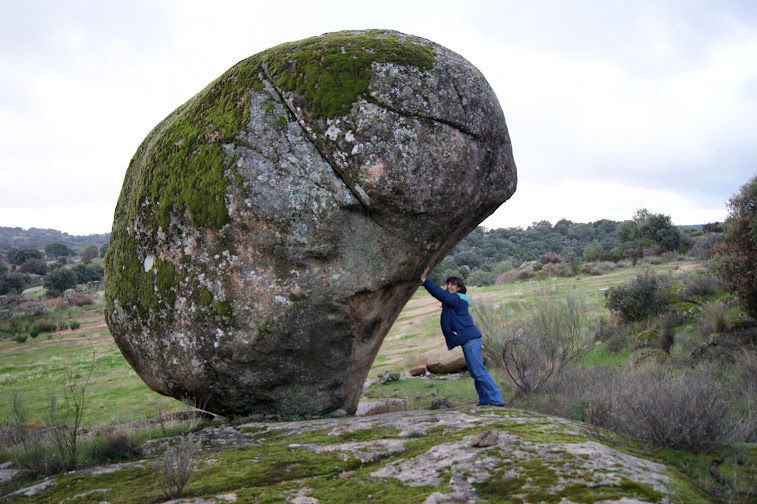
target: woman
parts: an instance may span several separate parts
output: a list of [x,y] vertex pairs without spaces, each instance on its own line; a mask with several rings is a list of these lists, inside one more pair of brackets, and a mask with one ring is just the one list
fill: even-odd
[[479,406],[504,406],[504,401],[498,387],[484,366],[481,354],[481,343],[482,333],[475,325],[468,309],[470,300],[466,293],[466,289],[463,279],[456,277],[451,277],[446,280],[446,291],[426,277],[430,268],[426,268],[420,278],[423,285],[432,296],[442,302],[441,325],[448,349],[461,345],[469,374],[473,379],[479,398]]

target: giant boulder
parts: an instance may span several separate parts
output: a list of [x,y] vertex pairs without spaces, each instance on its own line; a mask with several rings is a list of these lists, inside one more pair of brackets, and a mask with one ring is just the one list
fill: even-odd
[[210,411],[228,415],[257,413],[320,414],[341,408],[354,413],[368,370],[396,316],[419,285],[418,278],[424,266],[437,263],[463,238],[515,192],[516,170],[505,120],[496,96],[480,72],[462,57],[430,41],[390,31],[337,32],[274,47],[238,63],[160,123],[148,135],[129,164],[115,214],[106,264],[106,320],[120,350],[148,386],[160,393],[193,401]]

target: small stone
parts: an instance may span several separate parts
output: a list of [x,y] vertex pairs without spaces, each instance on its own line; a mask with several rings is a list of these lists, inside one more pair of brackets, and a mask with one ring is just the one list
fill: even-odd
[[378,375],[381,384],[387,384],[396,381],[400,380],[400,375],[398,372],[386,370],[382,372]]
[[493,446],[497,444],[498,440],[498,433],[496,429],[490,429],[478,435],[472,440],[471,445],[473,447],[484,447]]
[[410,376],[423,376],[426,374],[427,370],[425,365],[418,365],[420,366],[415,366],[411,368],[406,372]]
[[432,402],[431,407],[432,410],[445,409],[453,408],[453,406],[447,398],[443,396],[440,396],[435,398]]

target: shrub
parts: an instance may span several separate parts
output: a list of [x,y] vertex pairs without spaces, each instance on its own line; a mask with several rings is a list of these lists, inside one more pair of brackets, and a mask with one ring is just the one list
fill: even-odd
[[684,288],[679,297],[681,301],[690,301],[696,296],[711,296],[719,292],[722,287],[722,282],[717,276],[710,274],[700,274],[695,276],[684,279]]
[[671,282],[669,276],[658,276],[648,270],[621,286],[612,287],[605,291],[605,307],[619,314],[625,322],[632,322],[642,320],[663,312],[671,303]]
[[23,274],[14,272],[12,273],[6,273],[0,274],[0,295],[6,294],[21,293],[26,286],[26,281]]
[[519,393],[529,393],[537,390],[568,364],[578,359],[588,348],[585,335],[586,319],[586,310],[583,298],[572,293],[561,300],[548,299],[536,303],[531,309],[520,327],[506,329],[501,318],[491,311],[482,314],[477,308],[477,319],[484,333],[484,354],[491,359],[494,366],[503,368]]
[[580,272],[584,274],[596,276],[603,274],[597,263],[584,263],[580,268]]
[[7,335],[14,336],[22,332],[22,328],[21,324],[18,319],[11,318],[9,325],[2,329],[2,333]]
[[98,265],[78,263],[70,268],[74,273],[78,284],[83,284],[92,281],[98,281],[102,279],[104,274],[103,267]]
[[52,396],[49,402],[49,412],[47,423],[51,438],[58,452],[66,470],[72,470],[77,466],[81,450],[82,423],[84,418],[85,404],[85,393],[94,369],[95,353],[93,348],[92,358],[87,376],[79,381],[79,375],[67,368],[63,388],[63,399],[60,409],[57,404],[56,397]]
[[730,441],[735,425],[734,417],[729,413],[728,391],[716,382],[707,370],[700,370],[675,373],[655,365],[649,365],[636,368],[627,368],[624,373],[617,375],[608,387],[603,387],[602,394],[596,395],[592,408],[598,412],[596,416],[589,410],[588,421],[623,434],[633,436],[653,446],[698,451],[718,443]]
[[688,255],[692,256],[699,259],[711,259],[715,254],[716,247],[724,242],[724,235],[721,231],[717,233],[710,233],[696,239],[691,249],[689,250]]
[[161,488],[165,496],[169,498],[176,498],[181,495],[185,486],[189,481],[191,477],[192,465],[200,450],[200,441],[195,439],[190,435],[185,438],[181,438],[178,443],[168,449],[165,454],[161,462],[159,469],[159,479]]
[[[26,342],[28,338],[27,335],[19,333],[14,336],[14,341],[17,343],[22,344]],[[31,336],[36,337],[37,333]]]
[[27,260],[32,259],[43,259],[44,257],[41,251],[36,249],[28,248],[25,248],[14,251],[12,254],[8,253],[8,259],[10,263],[19,266],[26,262]]
[[63,292],[76,286],[76,276],[69,268],[58,268],[45,275],[43,282],[43,286],[47,289],[55,290]]
[[495,282],[496,286],[514,281],[518,275],[518,269],[512,269],[502,273],[496,278]]
[[714,270],[724,281],[728,289],[736,293],[746,310],[753,318],[757,318],[757,234],[754,229],[757,222],[757,175],[741,187],[740,193],[732,197],[728,202],[729,214],[725,223],[725,243],[717,246],[715,250],[716,254],[712,264]]
[[26,273],[30,273],[40,275],[45,275],[47,271],[47,267],[46,262],[42,259],[27,259],[19,268],[21,272]]
[[16,311],[23,314],[23,316],[32,317],[32,316],[41,315],[45,310],[45,306],[42,302],[29,300],[19,303]]
[[143,451],[140,443],[127,433],[120,431],[118,432],[108,431],[94,439],[92,443],[88,446],[85,455],[90,463],[110,463],[142,456]]
[[603,246],[600,241],[594,240],[588,245],[584,248],[583,252],[583,256],[584,260],[588,262],[592,262],[599,259],[604,252]]
[[575,366],[567,369],[544,387],[541,393],[527,396],[528,405],[543,413],[581,420],[641,441],[651,448],[672,448],[699,451],[719,443],[728,443],[737,439],[744,440],[746,431],[739,430],[739,426],[752,418],[732,403],[733,394],[727,387],[715,382],[713,369],[705,368],[677,371],[650,363],[639,366]]
[[740,408],[745,413],[737,426],[737,434],[742,442],[753,443],[757,440],[757,351],[747,349],[743,348],[736,356],[735,361],[736,382],[740,385],[742,400]]
[[671,310],[663,315],[660,319],[660,330],[658,339],[655,343],[655,346],[669,355],[671,349],[675,342],[674,329],[677,326],[683,321],[683,316],[679,311]]
[[618,353],[624,351],[628,348],[633,335],[637,334],[637,324],[624,324],[622,325],[616,325],[612,327],[606,339],[607,349],[610,353]]
[[38,334],[41,333],[54,332],[58,330],[57,324],[48,322],[41,322],[33,325],[33,330],[36,330]]
[[33,477],[40,475],[51,475],[61,472],[63,468],[62,461],[53,450],[51,445],[43,437],[41,432],[28,422],[26,410],[23,405],[21,396],[14,390],[12,394],[13,406],[12,413],[8,423],[10,428],[10,441],[13,446],[10,452],[16,466],[29,473]]
[[706,320],[702,325],[712,329],[711,332],[722,334],[728,330],[728,310],[724,303],[718,301],[714,301],[703,305],[701,312],[701,318]]
[[81,255],[82,260],[85,264],[89,264],[91,261],[99,256],[99,251],[96,245],[87,245],[79,251],[80,257]]
[[69,328],[72,330],[76,330],[81,326],[80,322],[76,321],[71,321],[69,324]]
[[92,297],[86,294],[72,294],[68,299],[71,304],[77,306],[90,305],[94,303]]
[[62,297],[54,297],[45,301],[45,305],[57,309],[62,309],[68,306],[64,298]]
[[575,271],[570,264],[562,263],[548,263],[544,265],[543,270],[546,273],[551,276],[562,277],[568,277],[575,276]]

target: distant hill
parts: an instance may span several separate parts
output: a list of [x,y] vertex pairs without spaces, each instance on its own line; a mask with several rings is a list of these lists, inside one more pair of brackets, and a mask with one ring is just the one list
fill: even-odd
[[86,235],[71,235],[67,233],[51,229],[47,229],[31,228],[27,230],[19,227],[0,227],[0,251],[6,251],[12,248],[31,248],[43,250],[48,243],[61,243],[66,245],[73,250],[79,250],[88,245],[96,245],[98,248],[109,241],[110,233]]

